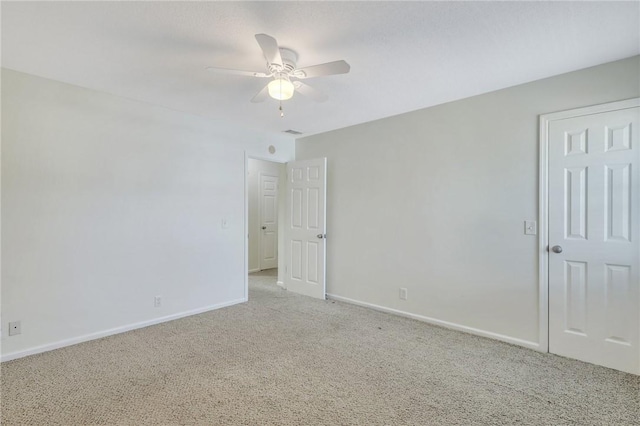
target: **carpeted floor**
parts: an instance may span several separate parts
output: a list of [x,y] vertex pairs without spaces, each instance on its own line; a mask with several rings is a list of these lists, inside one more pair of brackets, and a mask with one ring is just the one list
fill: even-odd
[[278,289],[272,271],[250,275],[250,302],[243,304],[1,364],[1,391],[2,425],[164,425],[183,424],[216,425],[639,425],[640,413],[640,377],[445,329],[423,323],[332,301],[318,301]]

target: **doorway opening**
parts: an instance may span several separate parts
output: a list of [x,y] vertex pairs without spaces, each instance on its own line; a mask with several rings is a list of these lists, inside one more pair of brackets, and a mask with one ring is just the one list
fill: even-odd
[[283,254],[284,209],[285,197],[284,187],[286,172],[286,164],[252,157],[246,157],[246,179],[245,192],[247,243],[246,262],[245,296],[248,300],[248,274],[256,274],[277,277],[277,284],[282,286],[282,275],[284,261]]

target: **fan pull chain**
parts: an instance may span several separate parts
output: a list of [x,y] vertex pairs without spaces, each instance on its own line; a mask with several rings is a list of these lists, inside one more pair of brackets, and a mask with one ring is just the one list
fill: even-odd
[[279,109],[281,118],[284,118],[284,114],[282,106],[282,80],[280,80],[279,88],[280,90]]

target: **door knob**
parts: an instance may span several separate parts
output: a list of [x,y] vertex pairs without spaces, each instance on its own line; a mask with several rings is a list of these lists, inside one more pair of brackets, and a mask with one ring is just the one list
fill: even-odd
[[268,228],[266,226],[262,226],[261,228],[262,230],[266,230]]
[[563,250],[561,246],[557,245],[553,246],[551,250],[555,253],[561,253]]
[[321,239],[325,238],[325,235],[323,234],[317,234],[317,238]]

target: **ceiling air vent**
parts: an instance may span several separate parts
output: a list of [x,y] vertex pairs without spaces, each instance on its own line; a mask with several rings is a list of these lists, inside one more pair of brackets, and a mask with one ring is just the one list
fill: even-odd
[[290,129],[288,130],[283,131],[283,133],[287,133],[293,135],[300,135],[303,133],[295,130]]

